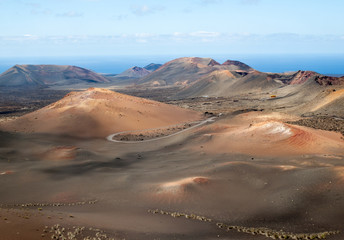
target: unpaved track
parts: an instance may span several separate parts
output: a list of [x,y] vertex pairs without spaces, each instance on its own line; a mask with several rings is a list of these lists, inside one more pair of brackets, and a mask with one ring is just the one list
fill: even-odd
[[[130,143],[130,144],[134,143],[138,143],[149,142],[163,139],[177,135],[187,131],[205,124],[209,122],[214,122],[214,121],[216,117],[211,117],[195,125],[177,132],[166,136],[151,139],[139,141],[126,141],[114,140],[113,138],[116,136],[120,134],[134,132],[146,130],[144,129],[142,130],[126,131],[115,133],[108,136],[106,138],[108,141],[120,143]],[[160,128],[156,128],[154,129],[146,129],[149,130],[155,130]],[[167,127],[169,127],[168,125]]]

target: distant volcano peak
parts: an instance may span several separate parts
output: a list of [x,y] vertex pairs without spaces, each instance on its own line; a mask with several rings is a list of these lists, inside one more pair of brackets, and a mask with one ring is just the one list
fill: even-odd
[[119,77],[136,78],[140,78],[145,76],[151,73],[150,71],[144,68],[138,67],[139,66],[136,66],[132,67],[123,72],[116,76]]
[[152,63],[149,64],[143,68],[145,69],[152,72],[156,70],[162,66],[162,64],[158,64]]
[[236,66],[240,69],[237,70],[251,71],[254,69],[252,68],[248,65],[239,61],[233,60],[229,60],[225,61],[222,65],[227,66]]
[[14,86],[18,87],[37,86],[64,85],[68,85],[78,83],[106,83],[110,81],[107,78],[101,75],[86,69],[80,67],[65,65],[19,65],[17,64],[0,75],[0,86]]

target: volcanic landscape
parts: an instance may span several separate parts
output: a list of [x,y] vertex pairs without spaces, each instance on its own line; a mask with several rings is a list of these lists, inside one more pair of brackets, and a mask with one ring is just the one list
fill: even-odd
[[100,74],[75,66],[39,65],[16,65],[0,75],[0,240],[29,239],[134,239],[242,239],[344,239],[344,77],[327,76],[306,70],[284,73],[268,73],[260,72],[239,61],[229,60],[221,64],[210,58],[184,57],[162,64],[151,64],[145,67],[134,66],[120,74]]

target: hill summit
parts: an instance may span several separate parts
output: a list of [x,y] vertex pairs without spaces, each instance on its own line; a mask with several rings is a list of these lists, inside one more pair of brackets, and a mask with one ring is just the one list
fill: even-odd
[[31,86],[38,86],[61,85],[67,85],[79,83],[81,82],[85,83],[108,83],[109,81],[106,77],[86,69],[74,66],[66,65],[15,65],[0,75],[0,86],[5,86],[9,87],[14,86],[22,87]]
[[7,131],[31,132],[73,136],[89,138],[96,137],[105,137],[110,134],[122,131],[145,129],[162,127],[197,120],[201,118],[201,114],[193,111],[154,101],[122,94],[105,89],[95,88],[90,88],[81,92],[72,92],[68,94],[62,99],[41,109],[23,116],[15,120],[7,122],[1,124],[0,129]]
[[148,65],[142,68],[142,67],[135,66],[128,69],[121,73],[115,76],[118,78],[142,78],[148,75],[152,72],[153,72],[162,66],[163,65],[159,64],[152,63]]
[[218,63],[218,62],[211,58],[187,57],[179,58],[168,62],[163,65],[154,72],[139,80],[138,84],[144,84],[153,86],[176,85],[182,86],[186,86],[198,80],[203,77],[205,77],[215,71],[221,70],[234,71],[253,71],[253,69],[247,65],[238,61],[232,61],[228,60],[223,64]]
[[145,76],[146,76],[151,73],[150,71],[144,68],[138,67],[139,66],[134,66],[117,75],[116,77],[120,77],[137,78],[141,78]]

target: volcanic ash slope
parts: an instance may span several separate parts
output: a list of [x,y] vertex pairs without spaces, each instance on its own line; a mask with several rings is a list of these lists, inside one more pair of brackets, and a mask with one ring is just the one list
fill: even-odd
[[253,113],[247,113],[238,116],[233,119],[226,119],[215,124],[203,127],[200,131],[201,135],[193,144],[193,149],[197,149],[198,145],[202,144],[202,151],[212,153],[240,153],[259,156],[284,156],[308,154],[336,154],[340,155],[344,154],[344,142],[341,133],[330,132],[284,123],[290,118],[285,116],[276,116],[273,114],[268,115]]
[[144,129],[157,128],[187,122],[198,120],[201,118],[201,114],[193,111],[184,109],[158,102],[130,96],[114,92],[109,90],[96,88],[91,88],[82,92],[72,92],[68,94],[62,99],[41,109],[0,125],[0,130],[22,132],[29,133],[33,132],[38,133],[46,133],[88,138],[99,137],[105,137],[115,132]]

